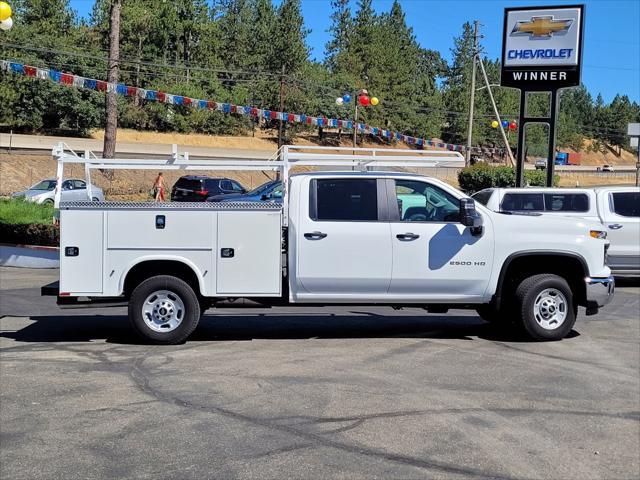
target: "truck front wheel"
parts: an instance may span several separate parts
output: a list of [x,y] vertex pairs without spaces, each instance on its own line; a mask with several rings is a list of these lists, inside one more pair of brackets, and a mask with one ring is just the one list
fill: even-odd
[[134,329],[145,340],[158,344],[177,344],[185,341],[197,326],[200,316],[200,307],[197,295],[186,282],[176,277],[165,275],[161,275],[146,279],[133,290],[128,307],[128,315]]
[[551,274],[539,274],[526,278],[521,282],[516,290],[515,297],[522,327],[529,337],[535,340],[558,340],[564,338],[572,329],[576,320],[576,310],[571,289],[565,279],[559,276]]

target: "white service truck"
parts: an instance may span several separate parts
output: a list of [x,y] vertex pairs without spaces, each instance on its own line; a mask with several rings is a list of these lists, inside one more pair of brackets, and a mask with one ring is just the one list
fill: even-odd
[[[579,219],[572,220],[493,212],[442,181],[408,172],[373,171],[369,168],[459,165],[460,158],[415,155],[413,160],[393,151],[322,149],[316,146],[309,154],[293,147],[283,147],[282,159],[257,165],[254,161],[232,163],[235,168],[280,170],[284,188],[283,203],[113,203],[73,202],[60,204],[60,284],[43,287],[43,294],[55,294],[62,306],[126,301],[133,328],[148,341],[165,344],[184,342],[195,329],[203,312],[223,300],[247,298],[269,305],[375,305],[420,307],[441,314],[451,308],[475,309],[488,321],[518,323],[533,340],[560,340],[572,330],[579,305],[586,307],[586,315],[594,314],[612,299],[615,284],[604,261],[609,243],[601,226]],[[126,167],[104,159],[91,159],[90,168],[160,168],[153,161],[131,160]],[[311,171],[289,176],[292,165],[350,166],[358,171]],[[57,151],[60,178],[63,163],[88,161],[89,155],[77,156]],[[186,158],[174,159],[162,168],[201,168]],[[202,169],[212,168],[212,163],[202,162]]]

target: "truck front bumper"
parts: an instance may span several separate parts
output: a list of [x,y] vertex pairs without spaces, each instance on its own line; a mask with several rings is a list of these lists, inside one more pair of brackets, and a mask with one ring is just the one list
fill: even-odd
[[592,315],[597,313],[599,308],[604,306],[611,302],[613,298],[615,289],[615,282],[613,276],[602,278],[597,278],[589,277],[585,278],[586,286],[586,315]]

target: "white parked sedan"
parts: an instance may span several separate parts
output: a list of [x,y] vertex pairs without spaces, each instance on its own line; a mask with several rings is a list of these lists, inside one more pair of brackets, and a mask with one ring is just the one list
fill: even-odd
[[[89,198],[87,186],[84,180],[76,179],[69,179],[62,182],[61,200],[66,202],[71,201],[104,201],[104,195],[102,189],[92,184],[91,187],[91,198]],[[12,193],[11,197],[16,198],[23,197],[27,200],[40,204],[47,203],[54,203],[56,179],[46,179],[41,181],[24,191]]]

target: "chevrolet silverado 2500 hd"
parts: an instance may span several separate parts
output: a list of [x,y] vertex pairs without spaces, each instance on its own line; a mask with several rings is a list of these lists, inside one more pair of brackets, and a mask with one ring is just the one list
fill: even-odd
[[[195,330],[202,312],[219,301],[234,298],[250,298],[268,304],[370,304],[396,306],[420,306],[438,313],[450,308],[472,308],[489,321],[516,321],[531,338],[539,340],[561,339],[573,329],[579,304],[591,315],[611,300],[615,286],[605,259],[608,241],[602,227],[581,219],[551,218],[541,215],[510,214],[491,211],[442,181],[412,173],[380,171],[318,171],[289,176],[285,168],[283,203],[103,203],[81,202],[60,204],[61,240],[60,282],[57,291],[59,305],[111,300],[128,302],[130,320],[135,330],[149,341],[159,343],[182,343]],[[359,152],[367,167],[389,164]],[[284,164],[293,154],[285,147]]]

